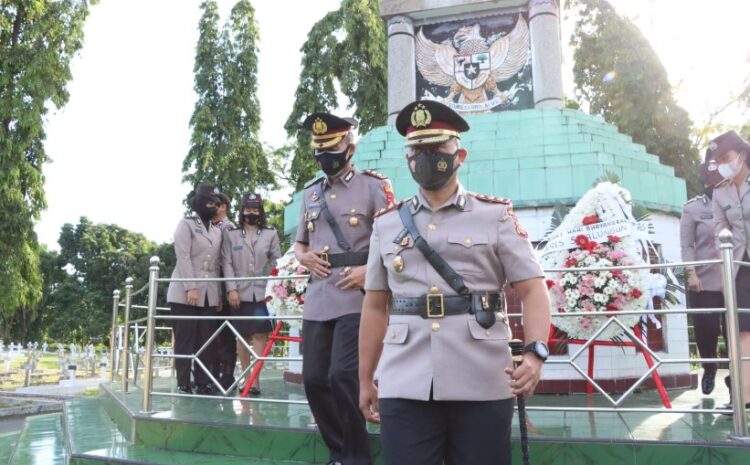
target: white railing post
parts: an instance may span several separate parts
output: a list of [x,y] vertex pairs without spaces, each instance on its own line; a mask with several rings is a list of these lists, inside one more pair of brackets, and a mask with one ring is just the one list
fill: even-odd
[[129,345],[129,324],[131,301],[131,297],[133,286],[133,278],[129,277],[126,280],[125,302],[123,334],[121,357],[122,374],[121,379],[121,390],[123,394],[127,393],[128,387],[129,353],[128,355]]
[[160,261],[157,256],[153,256],[150,260],[148,291],[148,308],[145,346],[144,361],[143,402],[143,412],[148,413],[152,412],[151,403],[152,377],[153,377],[152,358],[154,342],[154,332],[157,297],[157,280],[159,276],[159,265]]
[[115,354],[117,350],[116,339],[116,327],[120,296],[120,290],[113,290],[113,297],[112,320],[110,336],[110,381],[114,383],[115,375]]
[[729,357],[730,382],[730,388],[732,403],[734,430],[734,438],[747,440],[748,434],[747,422],[745,415],[745,404],[742,375],[742,357],[739,334],[739,323],[734,275],[734,263],[732,239],[732,234],[729,230],[725,229],[719,232],[720,250],[722,261],[722,271],[724,299],[726,308],[726,319],[727,345]]

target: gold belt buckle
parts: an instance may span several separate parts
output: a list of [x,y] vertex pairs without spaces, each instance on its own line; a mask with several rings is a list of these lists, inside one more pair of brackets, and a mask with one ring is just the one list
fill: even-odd
[[[440,293],[431,293],[426,295],[426,302],[427,318],[441,318],[445,316],[444,294]],[[434,302],[437,299],[439,307],[439,313],[432,313]]]

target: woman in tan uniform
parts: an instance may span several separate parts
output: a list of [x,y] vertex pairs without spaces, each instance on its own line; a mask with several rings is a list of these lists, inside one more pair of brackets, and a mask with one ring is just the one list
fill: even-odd
[[[281,255],[278,235],[274,229],[268,227],[260,194],[250,193],[243,195],[243,207],[240,218],[239,227],[225,231],[222,248],[222,263],[225,278],[267,276]],[[269,316],[265,299],[266,281],[239,282],[229,281],[226,284],[228,300],[233,316]],[[231,322],[257,355],[261,354],[268,340],[268,334],[273,329],[269,319],[263,320],[235,320]],[[251,354],[242,343],[238,340],[237,349],[243,372],[250,363]],[[250,390],[251,395],[261,395],[258,377]]]
[[[712,204],[715,223],[715,232],[717,236],[724,229],[731,231],[735,260],[750,261],[750,145],[734,132],[728,131],[710,142],[708,159],[713,160],[724,180],[715,187]],[[750,267],[743,267],[734,268],[737,303],[739,308],[750,309]],[[741,353],[744,357],[750,355],[750,313],[739,313],[739,324]],[[743,362],[743,389],[746,402],[746,408],[750,408],[750,362]]]

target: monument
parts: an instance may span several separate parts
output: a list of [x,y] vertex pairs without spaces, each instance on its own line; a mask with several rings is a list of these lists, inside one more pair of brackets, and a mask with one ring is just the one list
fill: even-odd
[[[404,142],[392,125],[396,114],[406,104],[418,98],[440,100],[463,114],[472,128],[461,140],[470,153],[461,173],[463,185],[471,191],[510,198],[533,243],[540,243],[548,230],[555,205],[571,206],[601,177],[612,172],[632,194],[633,201],[649,208],[654,231],[650,238],[664,261],[679,261],[679,213],[686,198],[686,181],[675,176],[673,168],[660,163],[657,157],[596,115],[565,108],[561,68],[560,9],[556,0],[453,0],[382,0],[381,12],[388,29],[388,124],[365,133],[358,142],[355,162],[360,169],[374,169],[390,177],[397,200],[416,194],[417,186],[404,166]],[[636,348],[598,347],[595,354],[593,377],[609,390],[621,392],[647,370]],[[650,333],[657,342],[657,354],[669,358],[689,358],[686,315],[676,314],[661,317],[661,328]],[[584,391],[586,384],[570,365],[548,365],[539,392]],[[658,369],[668,387],[686,387],[697,382],[688,365],[664,364]],[[293,234],[298,224],[299,192],[285,211],[285,235]],[[575,360],[580,367],[590,364],[586,352]],[[559,356],[565,358],[577,348],[571,345]],[[520,319],[514,319],[514,331],[520,331]]]

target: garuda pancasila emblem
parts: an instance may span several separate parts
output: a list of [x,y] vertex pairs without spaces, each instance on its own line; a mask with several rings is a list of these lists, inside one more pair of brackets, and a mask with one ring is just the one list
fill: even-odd
[[425,37],[422,29],[418,32],[416,40],[416,55],[417,67],[424,78],[433,84],[450,88],[450,92],[443,102],[453,102],[455,95],[460,93],[458,103],[479,103],[487,101],[489,93],[498,96],[504,103],[508,98],[498,90],[497,84],[514,76],[521,70],[527,61],[529,50],[529,33],[527,24],[523,16],[519,15],[516,25],[509,33],[488,44],[486,39],[481,36],[479,24],[461,27],[453,36],[453,45],[433,43]]

